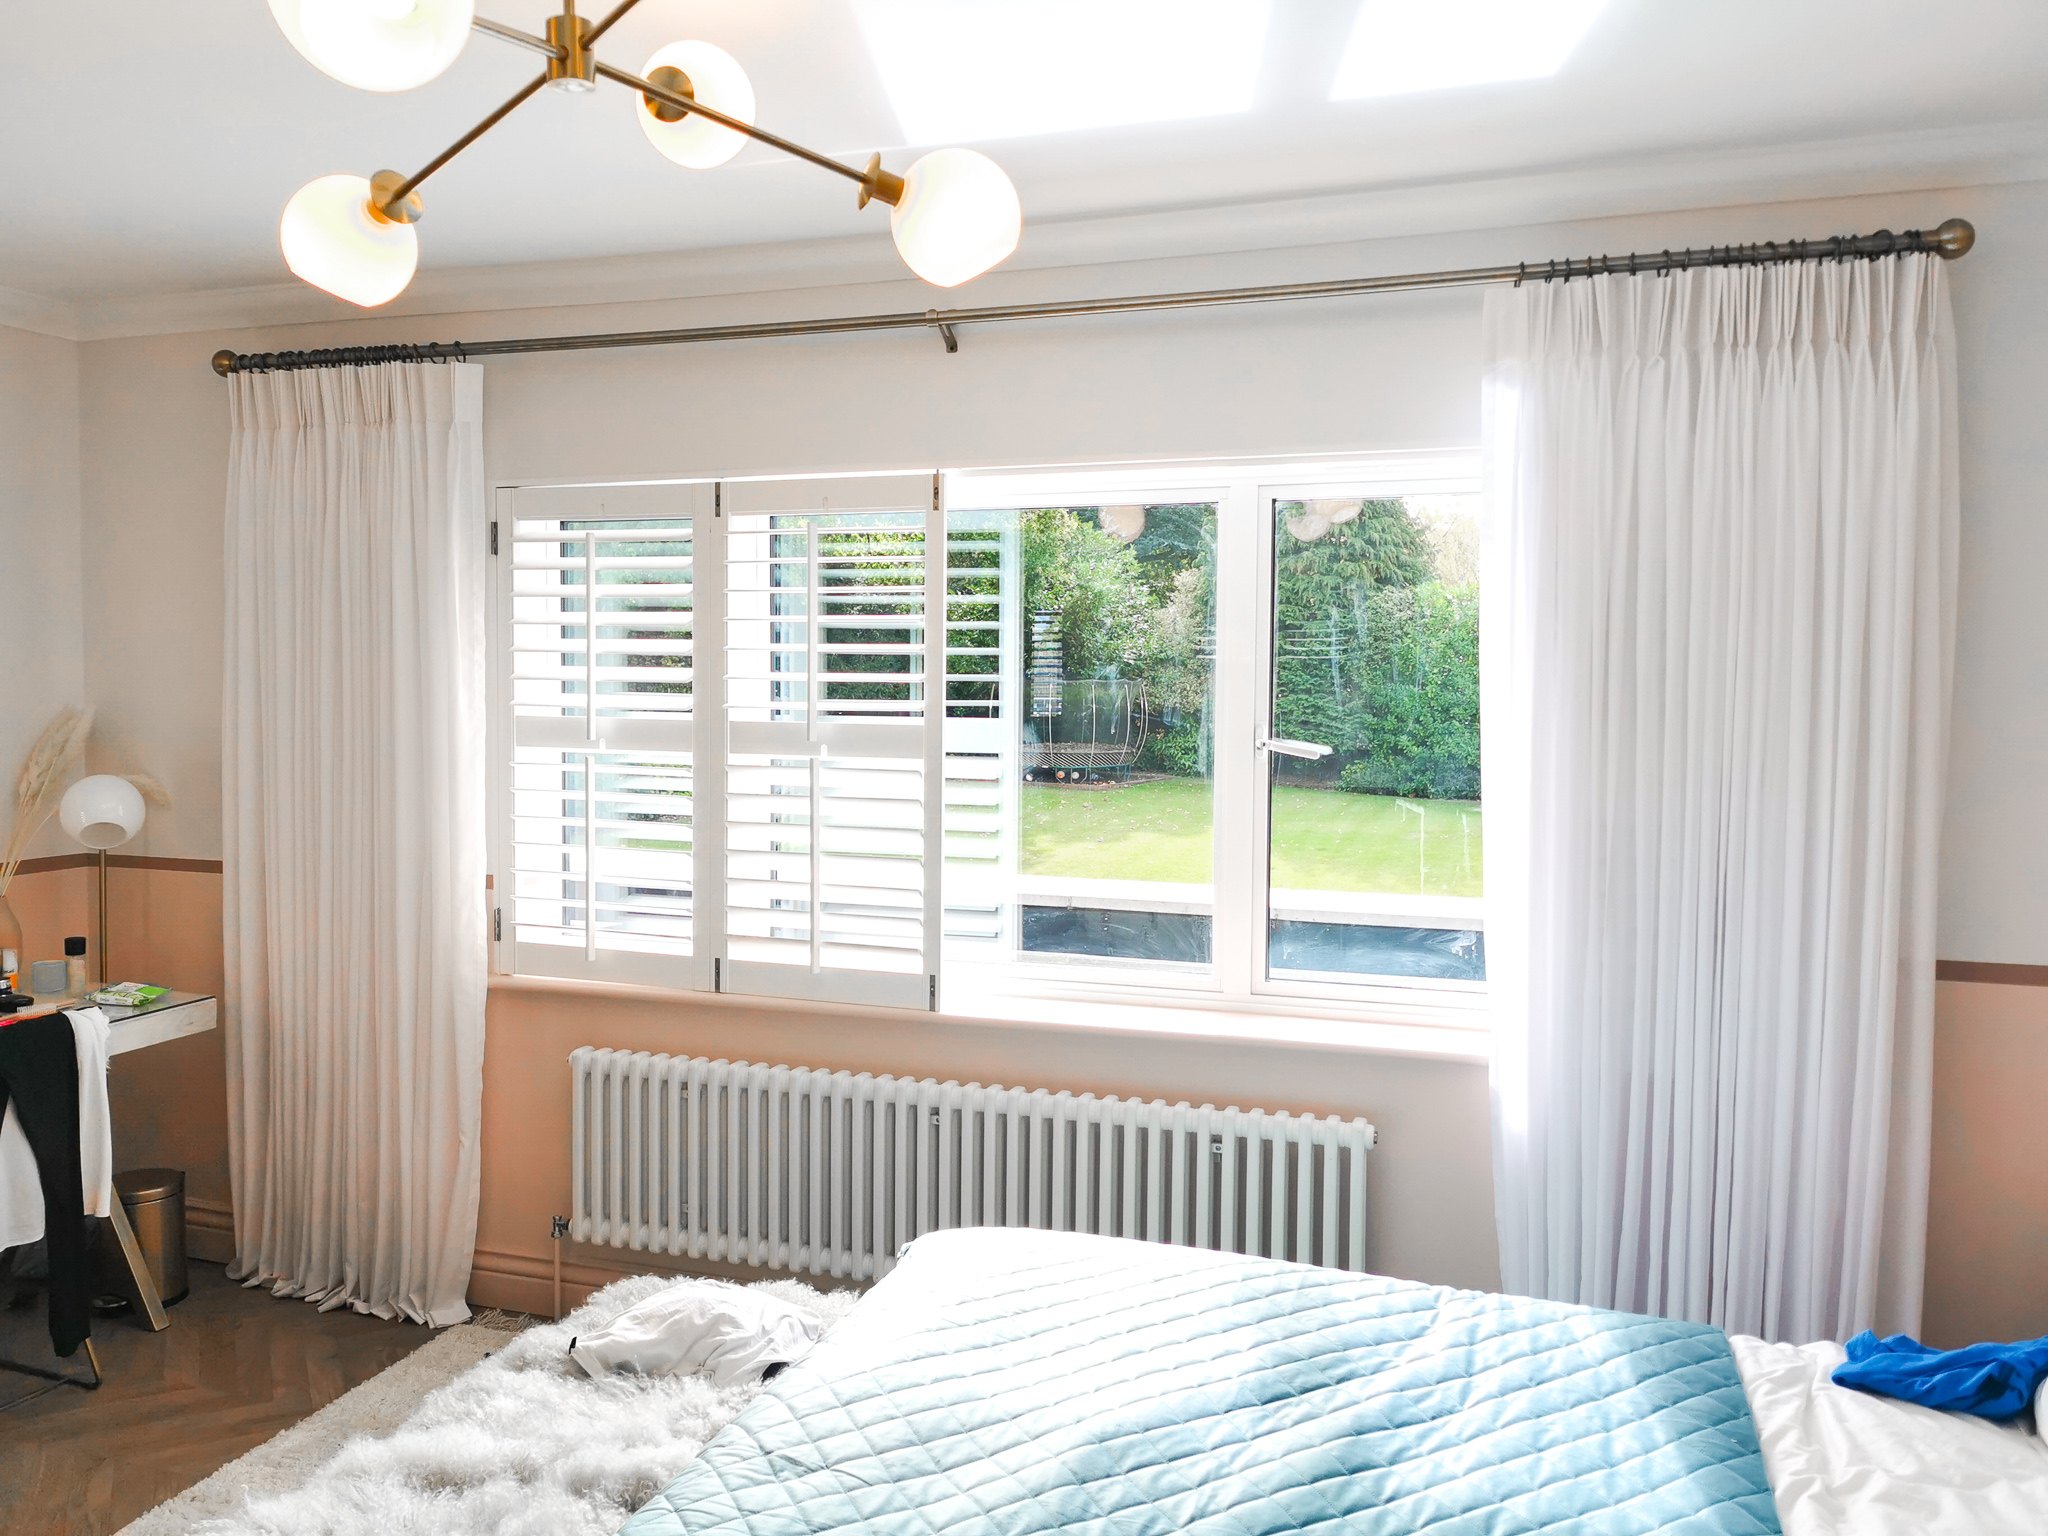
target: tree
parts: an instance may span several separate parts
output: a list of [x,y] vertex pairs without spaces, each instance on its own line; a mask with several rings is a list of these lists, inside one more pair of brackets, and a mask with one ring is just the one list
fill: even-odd
[[1365,501],[1354,518],[1338,524],[1303,502],[1280,504],[1276,566],[1275,726],[1280,735],[1332,745],[1336,754],[1315,767],[1291,769],[1357,791],[1465,799],[1478,794],[1477,588],[1468,575],[1465,544],[1436,517],[1425,520],[1401,500]]
[[1030,509],[1019,516],[1025,614],[1056,613],[1064,675],[1076,679],[1134,676],[1146,651],[1156,600],[1133,547],[1117,541],[1072,509]]
[[1360,671],[1361,692],[1345,716],[1345,761],[1339,771],[1339,787],[1354,791],[1438,798],[1475,798],[1479,795],[1478,587],[1453,587],[1434,581],[1407,588],[1384,588],[1368,600],[1365,653]]

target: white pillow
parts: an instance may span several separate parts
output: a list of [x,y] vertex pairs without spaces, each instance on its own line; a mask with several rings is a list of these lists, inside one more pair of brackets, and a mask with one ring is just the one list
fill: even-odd
[[675,1375],[707,1369],[719,1387],[757,1378],[770,1364],[793,1362],[807,1353],[823,1331],[823,1322],[814,1314],[746,1288],[718,1281],[683,1281],[630,1308],[602,1328],[572,1340],[569,1354],[593,1378],[621,1369],[648,1376]]

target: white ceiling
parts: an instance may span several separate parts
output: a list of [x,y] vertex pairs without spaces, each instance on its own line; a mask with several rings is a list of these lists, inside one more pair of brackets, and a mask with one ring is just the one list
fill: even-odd
[[[1031,224],[1445,184],[1807,143],[2004,125],[2033,137],[2048,114],[2048,5],[2041,0],[1612,0],[1554,78],[1340,103],[1326,99],[1359,0],[1273,0],[1252,109],[1233,115],[979,143],[1012,173]],[[76,305],[289,282],[276,246],[279,209],[305,180],[334,171],[414,170],[537,71],[538,57],[480,35],[442,79],[402,96],[364,94],[327,79],[290,50],[261,0],[102,0],[53,6],[0,0],[11,58],[0,114],[9,180],[0,238],[0,287]],[[869,235],[886,229],[878,208],[856,212],[852,184],[754,145],[717,171],[686,172],[657,157],[631,123],[632,97],[609,85],[583,98],[543,92],[427,183],[421,272]],[[876,149],[899,171],[911,158],[847,0],[645,0],[597,50],[629,70],[674,37],[701,36],[735,53],[754,80],[762,125],[857,164]],[[479,0],[480,14],[539,32],[548,0]],[[962,73],[993,67],[990,58],[961,57]]]

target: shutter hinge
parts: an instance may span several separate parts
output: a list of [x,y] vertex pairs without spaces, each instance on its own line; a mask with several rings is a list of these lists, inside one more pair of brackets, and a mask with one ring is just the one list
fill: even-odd
[[714,517],[722,517],[722,495],[723,487],[722,482],[714,482]]
[[935,472],[932,482],[932,509],[935,513],[940,510],[941,502],[941,476]]
[[502,908],[493,908],[493,942],[501,942],[503,937],[502,930]]
[[722,992],[722,960],[714,957],[714,984],[713,989],[715,993]]
[[937,1012],[937,979],[936,974],[929,974],[928,979],[928,1009],[933,1012]]
[[497,556],[499,552],[499,525],[495,520],[490,523],[489,538],[489,551],[492,556]]

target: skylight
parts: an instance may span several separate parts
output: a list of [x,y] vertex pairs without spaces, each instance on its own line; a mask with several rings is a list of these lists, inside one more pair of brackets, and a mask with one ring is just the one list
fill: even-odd
[[1213,116],[1246,111],[1252,104],[1271,0],[854,0],[859,23],[908,145],[971,142]]
[[1606,4],[1606,0],[1396,0],[1363,0],[1333,85],[1332,100],[1360,99],[1551,76],[1560,68]]

